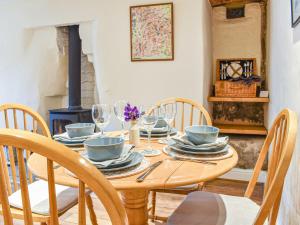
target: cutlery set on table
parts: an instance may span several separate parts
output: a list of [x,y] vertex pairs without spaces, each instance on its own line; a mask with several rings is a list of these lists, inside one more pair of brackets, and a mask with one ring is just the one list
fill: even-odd
[[[217,165],[217,160],[224,159],[230,157],[233,153],[228,144],[228,137],[218,137],[219,129],[215,127],[202,125],[197,125],[186,127],[184,135],[179,137],[176,129],[171,127],[171,123],[174,119],[176,112],[174,108],[169,112],[170,116],[167,116],[166,110],[158,116],[142,116],[142,123],[146,124],[140,131],[140,137],[148,137],[148,149],[135,149],[135,146],[125,143],[124,135],[116,137],[109,137],[104,135],[102,128],[102,133],[94,133],[96,126],[92,123],[79,123],[67,125],[65,133],[52,136],[55,140],[74,149],[74,147],[81,147],[81,156],[91,163],[105,175],[110,179],[120,178],[137,174],[140,174],[136,179],[137,182],[143,182],[149,174],[150,174],[166,160],[175,161],[183,161],[202,164],[209,166]],[[152,149],[151,145],[150,138],[160,138],[159,143],[166,144],[162,151],[170,157],[159,157],[158,161],[149,159],[148,156],[156,156],[162,153],[161,149]],[[94,120],[99,129],[98,119],[94,119]],[[93,114],[93,118],[102,116]],[[154,161],[153,165],[149,161]],[[98,114],[103,111],[99,110]]]

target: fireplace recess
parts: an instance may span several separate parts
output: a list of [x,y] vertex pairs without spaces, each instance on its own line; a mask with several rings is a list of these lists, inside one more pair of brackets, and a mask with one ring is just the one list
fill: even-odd
[[82,52],[81,40],[79,34],[79,25],[68,26],[69,44],[69,48],[68,73],[69,91],[68,89],[69,97],[69,104],[68,108],[64,108],[56,109],[49,110],[50,118],[50,130],[53,135],[59,133],[65,132],[65,125],[72,123],[83,122],[92,122],[91,113],[91,109],[83,109],[81,105],[81,50]]

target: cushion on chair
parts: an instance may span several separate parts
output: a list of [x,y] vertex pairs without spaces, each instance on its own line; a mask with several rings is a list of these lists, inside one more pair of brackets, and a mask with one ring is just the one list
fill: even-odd
[[[49,203],[48,184],[46,181],[40,180],[28,185],[29,196],[30,200],[31,208],[32,212],[42,215],[49,215]],[[55,185],[56,189],[56,194],[58,213],[64,212],[73,206],[77,204],[78,200],[78,189],[60,185]],[[20,209],[24,208],[22,204],[21,189],[9,196],[9,202],[11,206]]]
[[168,219],[167,225],[252,225],[258,212],[260,207],[256,203],[249,199],[245,197],[239,197],[198,191],[190,193],[181,204]]

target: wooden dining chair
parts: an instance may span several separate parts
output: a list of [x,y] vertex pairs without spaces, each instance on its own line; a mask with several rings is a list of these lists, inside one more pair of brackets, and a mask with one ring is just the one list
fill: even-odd
[[[6,128],[11,128],[29,131],[40,134],[50,139],[51,139],[51,135],[47,125],[43,118],[29,107],[18,104],[5,104],[0,106],[0,123]],[[18,163],[17,162],[17,151],[10,146],[8,146],[5,153],[1,153],[0,157],[3,163],[2,167],[11,175],[7,179],[7,186],[12,205],[20,205],[21,196],[20,195],[20,178],[17,172]],[[69,209],[78,204],[77,190],[63,186],[56,186],[63,194],[60,195],[59,200],[63,200],[64,202],[59,209],[59,215],[61,215]],[[35,193],[35,198],[44,199],[47,203],[48,199],[46,194],[47,190],[47,186],[46,182],[39,180],[35,181],[31,171],[26,168],[27,176],[29,182],[28,191]],[[94,225],[96,223],[94,219],[94,212],[90,195],[86,196],[90,212],[91,219]],[[29,149],[24,152],[23,160],[26,162],[31,153]],[[47,216],[41,216],[43,217],[36,220],[42,223],[47,222]],[[46,215],[49,213],[47,209],[38,211],[41,214]],[[36,189],[40,189],[38,193],[35,192]],[[4,156],[6,152],[8,156]],[[19,215],[16,219],[20,219]],[[12,182],[10,179],[11,176]]]
[[[35,134],[31,132],[13,129],[0,129],[0,153],[3,156],[5,147],[8,146],[16,150],[18,162],[18,172],[20,179],[20,186],[21,206],[12,207],[10,203],[11,200],[8,169],[5,168],[6,162],[4,157],[0,157],[0,206],[5,225],[13,225],[13,218],[23,219],[26,225],[33,225],[33,222],[43,222],[52,225],[58,225],[60,213],[58,209],[65,203],[58,199],[58,189],[55,184],[54,162],[60,165],[72,173],[78,178],[78,188],[74,188],[79,199],[78,216],[78,225],[86,225],[86,196],[89,190],[93,191],[105,207],[113,225],[128,225],[128,221],[125,209],[116,191],[107,179],[90,163],[75,152],[61,144],[41,135]],[[46,181],[48,188],[46,195],[48,196],[48,203],[34,200],[30,199],[34,194],[29,193],[28,182],[28,177],[26,173],[26,166],[22,156],[28,150],[47,158],[47,171],[48,180]],[[42,215],[35,210],[41,210],[49,207],[49,215]],[[70,193],[69,189],[62,192]]]
[[[238,224],[249,225],[260,225],[264,224],[275,225],[280,204],[285,177],[289,167],[295,146],[297,127],[297,116],[295,112],[285,109],[278,115],[273,124],[264,143],[254,170],[254,172],[243,197],[239,197],[198,191],[189,194],[181,204],[168,219],[167,225],[217,225],[234,225]],[[258,179],[259,174],[262,169],[263,164],[269,154],[268,173],[265,185],[263,201],[261,207],[250,199]]]
[[212,121],[210,116],[206,109],[203,106],[203,105],[191,99],[184,98],[172,97],[173,98],[169,98],[162,100],[158,101],[150,110],[149,114],[154,113],[156,109],[157,110],[158,110],[160,106],[168,104],[173,103],[175,102],[177,106],[177,112],[175,120],[173,122],[172,126],[177,128],[179,131],[183,132],[185,127],[185,126],[198,125],[212,125]]
[[[206,109],[199,103],[190,99],[172,97],[174,98],[168,98],[157,102],[150,110],[149,114],[153,113],[157,110],[164,105],[170,104],[175,102],[177,106],[177,112],[176,117],[173,123],[173,127],[177,127],[176,128],[183,133],[185,126],[198,125],[212,125],[212,121],[210,116]],[[150,217],[152,221],[157,220],[167,221],[167,217],[163,217],[156,214],[156,193],[161,192],[175,194],[180,194],[185,195],[194,191],[202,190],[203,186],[203,183],[199,184],[183,186],[171,189],[155,190],[152,191],[152,204]]]

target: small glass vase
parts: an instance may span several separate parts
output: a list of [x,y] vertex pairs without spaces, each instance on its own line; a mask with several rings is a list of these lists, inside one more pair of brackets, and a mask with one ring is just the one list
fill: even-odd
[[140,143],[140,134],[139,130],[138,121],[134,120],[132,122],[131,120],[129,131],[129,144],[136,146],[138,146]]

